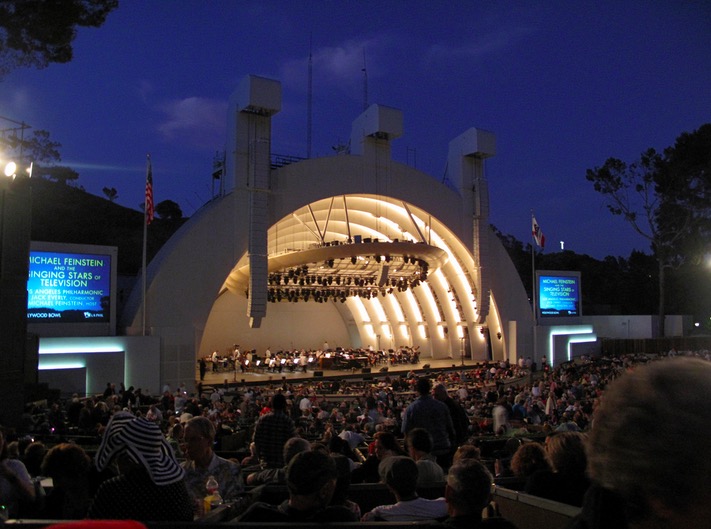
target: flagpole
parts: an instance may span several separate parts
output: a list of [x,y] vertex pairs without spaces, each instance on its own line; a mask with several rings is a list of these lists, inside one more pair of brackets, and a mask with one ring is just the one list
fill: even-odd
[[[536,289],[535,264],[535,249],[536,243],[534,230],[532,228],[531,233],[531,255],[532,277],[531,281],[532,283],[532,297],[533,319],[533,337],[534,341],[533,346],[533,355],[534,361],[538,357],[537,344],[537,312]],[[531,221],[532,227],[535,223],[535,217],[532,209],[531,211]]]
[[[537,324],[537,311],[536,292],[535,269],[535,248],[536,244],[535,235],[532,229],[531,236],[531,252],[532,274],[532,302],[533,311],[534,325]],[[531,209],[531,220],[533,226],[534,220],[535,217]]]
[[148,225],[152,219],[153,215],[152,180],[152,171],[150,154],[147,154],[147,163],[146,184],[144,204],[143,238],[142,253],[142,335],[146,337],[146,327],[147,313],[146,309],[147,299],[147,280],[146,276],[147,268],[147,232]]

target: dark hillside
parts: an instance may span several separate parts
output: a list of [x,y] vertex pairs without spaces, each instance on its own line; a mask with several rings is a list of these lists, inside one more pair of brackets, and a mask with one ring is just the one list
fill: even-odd
[[[135,275],[140,271],[142,258],[143,224],[143,214],[77,188],[41,179],[32,179],[32,240],[39,241],[102,245],[118,247],[118,274],[123,275]],[[169,220],[156,218],[148,229],[147,257],[149,261],[169,238],[187,219]]]

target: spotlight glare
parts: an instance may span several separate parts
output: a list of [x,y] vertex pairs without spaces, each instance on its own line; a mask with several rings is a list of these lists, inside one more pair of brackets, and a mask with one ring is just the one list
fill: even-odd
[[4,169],[4,172],[5,176],[10,177],[14,176],[16,172],[17,167],[15,162],[9,161],[6,165]]

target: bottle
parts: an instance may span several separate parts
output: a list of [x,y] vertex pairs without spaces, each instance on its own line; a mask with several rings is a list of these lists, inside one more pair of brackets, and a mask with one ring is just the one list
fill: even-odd
[[204,512],[207,513],[211,511],[215,507],[223,503],[221,502],[223,501],[219,492],[219,485],[217,481],[214,476],[210,475],[207,480],[206,483],[207,496],[204,499]]

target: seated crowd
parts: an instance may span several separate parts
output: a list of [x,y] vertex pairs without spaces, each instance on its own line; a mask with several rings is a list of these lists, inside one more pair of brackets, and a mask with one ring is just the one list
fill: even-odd
[[[711,386],[711,363],[702,358],[673,358],[631,355],[618,358],[586,358],[528,376],[526,365],[492,364],[465,371],[440,372],[434,380],[411,373],[371,383],[341,380],[228,387],[188,395],[184,386],[155,399],[131,388],[113,392],[109,383],[103,397],[52,404],[41,419],[28,420],[38,435],[48,422],[63,439],[50,448],[21,434],[12,442],[0,432],[0,492],[5,516],[53,519],[130,519],[150,521],[199,519],[218,504],[230,505],[227,523],[258,522],[437,521],[452,527],[515,527],[490,504],[494,482],[532,495],[583,508],[570,527],[694,527],[709,514],[709,463],[701,457],[711,431],[706,402]],[[379,505],[355,501],[357,483],[381,484],[390,494]],[[69,438],[96,439],[98,446],[94,451]],[[221,449],[233,437],[241,437],[243,446]],[[46,493],[39,485],[40,478],[53,478]]]

